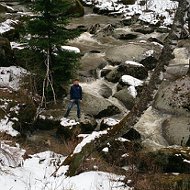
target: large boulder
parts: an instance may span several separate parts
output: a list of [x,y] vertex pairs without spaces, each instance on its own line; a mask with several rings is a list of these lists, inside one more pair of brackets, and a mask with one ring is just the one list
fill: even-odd
[[61,121],[60,125],[57,127],[56,134],[57,137],[65,141],[65,140],[72,139],[76,138],[77,136],[78,135],[79,135],[81,131],[80,127],[80,123],[72,119],[62,118]]
[[110,116],[117,114],[119,114],[121,112],[118,107],[117,107],[110,102],[104,98],[100,96],[100,97],[87,93],[84,93],[82,105],[82,109],[86,115],[87,114],[88,114],[98,118]]
[[133,108],[131,107],[133,107],[135,103],[135,99],[131,94],[128,89],[128,88],[125,87],[125,88],[115,93],[114,96],[115,97],[123,103],[128,110],[129,108],[129,110]]
[[139,33],[133,32],[132,32],[127,28],[118,28],[114,30],[113,35],[116,39],[126,40],[130,40],[134,39],[138,37]]
[[97,121],[92,117],[85,115],[83,119],[81,120],[80,124],[81,132],[84,133],[90,133],[94,131],[97,125]]
[[105,84],[102,84],[100,90],[99,89],[99,94],[105,98],[110,98],[108,97],[112,96],[112,89]]
[[138,32],[144,34],[149,34],[153,32],[154,32],[154,28],[153,28],[149,26],[143,26],[142,28],[142,25],[138,25],[140,26],[135,26],[133,29],[134,32]]
[[173,52],[175,58],[171,60],[169,66],[168,66],[164,75],[165,78],[169,80],[175,80],[179,78],[180,78],[186,74],[188,70],[189,60],[189,54],[190,48],[188,47],[181,47],[179,48],[175,48]]
[[165,111],[172,114],[183,115],[185,115],[190,116],[190,85],[189,80],[190,82],[190,78],[189,76],[185,76],[183,77],[178,79],[174,81],[168,82],[169,81],[164,81],[160,87],[155,98],[154,105],[157,109]]
[[155,43],[145,42],[133,42],[126,45],[116,46],[110,48],[106,51],[106,55],[105,56],[109,63],[113,65],[117,65],[123,63],[128,60],[132,60],[138,62],[139,62],[146,58],[147,57],[152,56],[158,59],[159,56],[161,52],[161,47],[158,45],[153,44]]
[[109,81],[112,82],[118,82],[120,78],[124,75],[130,75],[136,78],[141,79],[146,79],[148,76],[148,70],[144,67],[139,65],[127,64],[122,64],[120,65],[107,74],[105,78]]
[[105,118],[104,120],[103,118],[100,124],[100,130],[104,130],[110,128],[115,125],[119,123],[119,120],[111,118]]
[[167,141],[169,145],[175,145],[186,146],[190,146],[190,145],[188,142],[190,139],[190,132],[189,130],[190,126],[190,122],[189,117],[181,116],[170,116],[172,117],[168,118],[163,122],[162,127],[162,132],[164,137]]
[[105,67],[107,63],[107,62],[104,58],[101,53],[89,53],[85,54],[81,59],[80,62],[80,69],[79,74],[83,79],[83,77],[88,78],[97,78],[98,76],[98,70],[99,70]]

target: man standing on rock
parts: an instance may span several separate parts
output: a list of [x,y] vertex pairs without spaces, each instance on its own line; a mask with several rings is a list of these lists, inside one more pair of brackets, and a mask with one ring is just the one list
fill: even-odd
[[73,82],[73,84],[70,89],[70,102],[68,106],[67,110],[64,117],[68,117],[71,110],[75,103],[77,106],[77,116],[80,121],[80,101],[82,101],[82,88],[79,84],[79,80],[77,79],[76,78]]

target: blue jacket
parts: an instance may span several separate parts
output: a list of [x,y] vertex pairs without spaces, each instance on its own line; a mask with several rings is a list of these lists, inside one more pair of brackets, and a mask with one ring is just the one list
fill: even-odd
[[70,99],[81,100],[82,100],[82,87],[79,85],[72,85],[70,89]]

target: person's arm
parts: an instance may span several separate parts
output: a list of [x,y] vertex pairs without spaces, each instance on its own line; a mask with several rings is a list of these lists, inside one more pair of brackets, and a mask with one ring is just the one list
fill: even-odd
[[70,92],[70,100],[74,99],[73,98],[73,87],[71,85]]
[[82,88],[80,85],[80,100],[82,100],[82,94],[83,96]]

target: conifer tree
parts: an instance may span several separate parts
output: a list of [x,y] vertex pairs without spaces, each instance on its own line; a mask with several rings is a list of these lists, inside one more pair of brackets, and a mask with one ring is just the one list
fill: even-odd
[[61,47],[63,45],[70,39],[72,39],[79,35],[79,30],[69,30],[65,28],[68,22],[69,17],[73,16],[68,11],[72,5],[68,1],[64,0],[35,0],[32,4],[32,9],[34,13],[34,16],[30,17],[26,24],[26,32],[31,35],[28,42],[30,49],[41,57],[41,62],[32,64],[42,64],[41,68],[43,68],[42,75],[43,75],[42,90],[42,97],[41,106],[45,103],[47,97],[51,92],[53,96],[54,102],[56,102],[56,91],[62,82],[69,80],[72,76],[73,72],[76,70],[77,62],[79,55],[72,52],[63,51]]

